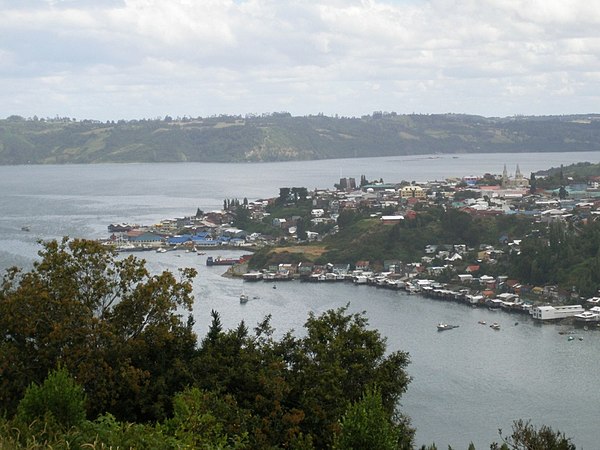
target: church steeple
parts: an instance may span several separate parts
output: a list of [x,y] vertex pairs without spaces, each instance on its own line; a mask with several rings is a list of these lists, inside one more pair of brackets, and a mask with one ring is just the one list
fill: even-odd
[[522,175],[520,171],[520,170],[518,163],[516,167],[515,178],[517,179],[521,179],[522,177]]
[[506,165],[505,163],[504,166],[502,177],[502,186],[505,187],[507,186],[508,182],[508,175]]

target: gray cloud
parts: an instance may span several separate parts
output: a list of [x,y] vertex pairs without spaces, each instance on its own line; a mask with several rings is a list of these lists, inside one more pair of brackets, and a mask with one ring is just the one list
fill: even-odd
[[377,110],[430,113],[457,112],[500,116],[516,114],[562,114],[594,111],[598,102],[597,86],[600,76],[600,9],[588,0],[315,0],[168,0],[58,0],[13,2],[0,0],[0,117],[13,114],[107,119],[279,111],[286,110],[294,114],[316,113],[358,115]]

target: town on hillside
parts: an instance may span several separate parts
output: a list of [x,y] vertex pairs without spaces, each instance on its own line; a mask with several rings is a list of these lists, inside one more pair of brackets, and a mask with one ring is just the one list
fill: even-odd
[[[244,254],[238,258],[207,258],[207,265],[236,265],[231,273],[241,276],[247,281],[280,281],[296,279],[318,282],[347,281],[390,289],[401,289],[435,298],[462,302],[470,305],[530,314],[534,319],[547,320],[570,318],[583,323],[592,322],[600,326],[600,297],[597,285],[587,281],[600,266],[577,272],[582,281],[563,274],[564,279],[575,284],[566,286],[547,275],[555,269],[541,266],[551,260],[536,250],[539,260],[522,261],[534,253],[530,244],[523,248],[525,242],[534,242],[559,256],[569,239],[552,239],[552,233],[569,229],[573,235],[584,235],[586,226],[595,223],[600,213],[600,177],[595,176],[579,179],[559,173],[551,180],[539,175],[523,176],[517,164],[514,173],[509,174],[506,165],[501,175],[486,174],[439,181],[390,183],[382,180],[370,181],[363,175],[358,182],[355,178],[341,178],[333,189],[280,188],[279,197],[254,200],[225,199],[221,210],[208,212],[198,209],[193,216],[165,219],[154,225],[109,224],[110,238],[104,242],[120,251],[183,251],[203,254],[210,249],[237,249]],[[391,240],[403,230],[418,228],[432,211],[460,213],[468,225],[473,221],[510,217],[527,224],[525,235],[517,235],[514,230],[498,230],[498,235],[476,245],[463,238],[442,242],[430,232],[428,239],[409,260],[390,251],[369,259],[354,253],[355,259],[342,261],[339,254],[327,253],[346,229],[356,234],[365,233],[351,227],[358,217],[385,230],[382,240]],[[515,258],[521,258],[520,273],[509,269]],[[336,245],[348,247],[342,240]],[[564,262],[569,258],[556,257]]]

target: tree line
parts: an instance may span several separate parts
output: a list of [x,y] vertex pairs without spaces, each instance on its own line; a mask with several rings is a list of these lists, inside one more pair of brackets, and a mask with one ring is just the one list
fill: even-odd
[[103,122],[65,118],[26,120],[15,115],[0,121],[0,164],[44,164],[130,162],[247,162],[307,160],[444,153],[543,152],[594,151],[600,149],[600,121],[597,115],[498,118],[453,114],[425,115],[373,114],[360,117],[329,117],[321,114],[294,118],[288,112],[258,115],[234,116],[223,115],[201,118],[166,118]]

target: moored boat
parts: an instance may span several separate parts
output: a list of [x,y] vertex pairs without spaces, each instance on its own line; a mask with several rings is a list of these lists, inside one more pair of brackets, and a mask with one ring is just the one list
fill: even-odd
[[588,322],[600,322],[600,306],[594,306],[588,310],[581,313],[573,316],[575,321],[587,323]]
[[231,265],[237,264],[240,262],[240,258],[225,258],[219,257],[213,258],[212,256],[208,256],[206,261],[206,265],[209,266]]
[[459,326],[457,325],[451,325],[443,322],[439,322],[437,326],[438,331],[450,330],[451,329],[456,328]]

